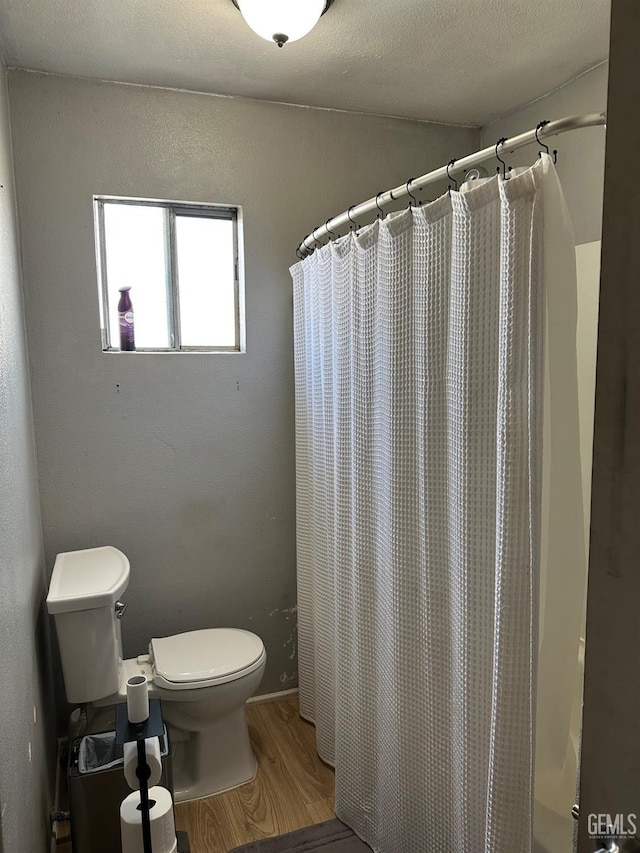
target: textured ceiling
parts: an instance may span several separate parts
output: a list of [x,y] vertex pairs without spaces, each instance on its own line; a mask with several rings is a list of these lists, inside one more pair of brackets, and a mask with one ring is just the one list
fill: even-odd
[[0,38],[5,60],[9,66],[73,75],[252,97],[284,102],[474,125],[483,124],[545,94],[607,57],[610,0],[337,0],[310,35],[281,49],[258,38],[246,25],[231,0],[0,0]]

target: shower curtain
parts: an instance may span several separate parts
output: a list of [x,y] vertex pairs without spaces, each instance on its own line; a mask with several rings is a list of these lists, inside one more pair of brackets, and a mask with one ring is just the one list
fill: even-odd
[[[545,155],[530,169],[506,182],[495,177],[467,193],[450,192],[431,204],[392,215],[332,243],[292,267],[294,286],[300,706],[302,715],[316,724],[319,755],[336,767],[336,814],[378,853],[529,853],[531,842],[541,548],[549,546],[548,519],[542,536],[544,362],[545,358],[545,233],[546,197],[558,195],[554,166]],[[556,273],[565,265],[571,236],[556,224]],[[551,335],[558,341],[571,323],[570,310]]]

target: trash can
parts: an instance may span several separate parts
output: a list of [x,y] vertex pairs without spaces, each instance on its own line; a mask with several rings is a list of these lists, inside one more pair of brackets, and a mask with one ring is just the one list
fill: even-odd
[[[116,744],[116,731],[86,735],[73,741],[69,756],[67,775],[73,853],[121,853],[120,826],[120,803],[132,792],[124,776],[123,746]],[[158,784],[170,791],[173,798],[173,781],[169,737],[165,726],[164,736],[160,739],[162,766],[162,776]]]

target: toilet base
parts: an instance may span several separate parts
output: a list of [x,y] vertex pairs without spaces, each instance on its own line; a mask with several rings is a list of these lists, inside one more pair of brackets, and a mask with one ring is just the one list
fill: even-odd
[[171,724],[171,713],[167,714],[173,757],[174,799],[176,803],[209,797],[240,786],[253,780],[257,772],[257,762],[250,745],[244,706],[219,719],[202,731],[186,731]]
[[[245,701],[255,693],[261,683],[266,663],[266,655],[264,651],[259,666],[238,678],[209,686],[174,690],[162,689],[152,682],[149,686],[149,697],[161,698],[164,721],[169,729],[173,767],[175,803],[208,797],[251,781],[257,773],[257,761],[251,749],[245,713]],[[129,658],[123,662],[123,692],[95,703],[87,711],[87,716],[104,716],[104,712],[113,714],[113,705],[126,699],[124,687],[128,678],[141,673],[149,678],[148,665]],[[98,705],[107,706],[99,710]]]

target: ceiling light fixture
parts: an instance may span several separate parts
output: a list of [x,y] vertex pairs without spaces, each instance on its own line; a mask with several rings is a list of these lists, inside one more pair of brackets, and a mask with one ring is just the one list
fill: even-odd
[[285,43],[297,40],[308,34],[331,5],[334,0],[232,0],[235,6],[239,9],[250,28],[260,36],[268,41],[273,41],[281,48]]

